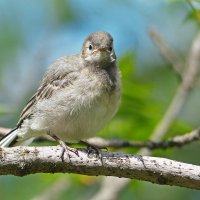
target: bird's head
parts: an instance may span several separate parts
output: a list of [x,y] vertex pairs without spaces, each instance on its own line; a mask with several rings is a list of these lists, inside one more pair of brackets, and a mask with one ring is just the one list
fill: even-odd
[[109,33],[105,32],[93,32],[95,33],[91,33],[85,40],[82,49],[81,55],[84,60],[90,63],[98,64],[101,65],[105,65],[113,63],[116,61],[116,57],[113,46],[113,39],[111,35]]

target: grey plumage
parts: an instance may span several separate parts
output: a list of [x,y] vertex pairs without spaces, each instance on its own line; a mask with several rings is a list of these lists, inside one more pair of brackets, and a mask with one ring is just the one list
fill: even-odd
[[66,56],[59,59],[48,68],[35,95],[31,98],[22,112],[16,129],[10,133],[0,141],[0,146],[11,146],[15,140],[19,141],[15,145],[27,144],[27,140],[32,141],[32,138],[50,133],[63,141],[71,142],[83,140],[93,136],[106,125],[107,122],[113,117],[117,110],[120,102],[121,90],[120,75],[119,70],[116,64],[116,58],[113,46],[113,40],[109,33],[103,32],[96,32],[89,35],[84,42],[82,49],[80,53],[72,56]]

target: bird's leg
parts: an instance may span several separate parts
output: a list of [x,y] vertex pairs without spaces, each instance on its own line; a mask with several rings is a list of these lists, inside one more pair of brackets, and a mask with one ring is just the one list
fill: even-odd
[[59,143],[62,148],[61,158],[63,162],[64,160],[64,156],[65,150],[68,154],[69,162],[70,160],[69,151],[73,152],[75,154],[79,157],[79,154],[77,149],[69,147],[68,145],[67,147],[67,144],[56,136],[57,135],[53,135],[48,132],[48,135],[52,137],[53,139]]
[[93,149],[98,156],[101,161],[101,162],[103,166],[103,160],[101,152],[99,147],[96,146],[91,144],[90,143],[86,141],[80,140],[80,144],[86,145],[88,150],[88,156],[92,151]]

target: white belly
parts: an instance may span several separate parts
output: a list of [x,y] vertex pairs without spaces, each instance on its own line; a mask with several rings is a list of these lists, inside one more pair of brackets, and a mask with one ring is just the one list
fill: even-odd
[[104,127],[111,118],[112,118],[116,111],[118,106],[117,105],[110,102],[110,98],[106,96],[103,97],[105,98],[101,98],[95,102],[93,102],[89,105],[84,107],[85,108],[80,109],[80,112],[76,113],[75,111],[71,116],[66,116],[65,120],[63,117],[58,123],[59,125],[59,132],[57,128],[56,127],[55,133],[58,137],[66,141],[77,141],[82,139],[86,139],[93,136]]

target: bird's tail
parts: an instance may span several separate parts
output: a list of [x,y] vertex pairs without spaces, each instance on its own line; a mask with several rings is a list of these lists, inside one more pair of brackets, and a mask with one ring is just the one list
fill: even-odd
[[18,141],[18,128],[15,128],[12,130],[0,139],[0,147],[5,147],[20,146],[26,146],[30,144],[33,140],[34,138],[27,139],[22,141]]
[[17,133],[17,128],[16,128],[12,130],[8,133],[2,138],[1,137],[0,143],[0,147],[8,147],[13,145],[11,144],[16,142],[14,141],[17,141],[17,136],[18,138]]

